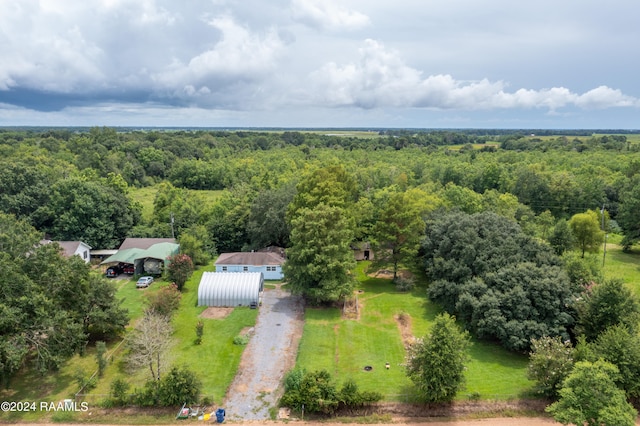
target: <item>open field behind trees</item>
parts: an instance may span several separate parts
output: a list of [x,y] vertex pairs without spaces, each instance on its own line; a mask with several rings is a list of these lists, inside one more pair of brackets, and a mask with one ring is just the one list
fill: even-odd
[[[158,189],[158,185],[152,185],[152,186],[133,188],[130,191],[131,198],[136,202],[140,203],[142,209],[141,213],[144,220],[151,221],[153,217],[154,207],[154,202]],[[211,207],[223,192],[219,190],[187,190],[187,192],[196,196],[200,203],[205,207]]]
[[[608,244],[606,255],[604,261],[604,274],[606,279],[615,278],[620,278],[632,289],[634,293],[640,297],[640,248],[636,244],[629,252],[624,252],[619,244]],[[602,249],[599,254],[600,259],[602,259]]]

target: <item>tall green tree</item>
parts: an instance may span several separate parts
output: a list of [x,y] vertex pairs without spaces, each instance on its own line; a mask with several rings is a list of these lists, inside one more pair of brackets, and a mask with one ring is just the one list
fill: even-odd
[[565,252],[571,249],[574,245],[574,237],[570,227],[568,221],[564,219],[560,219],[554,226],[548,239],[549,243],[553,248],[557,255],[561,255]]
[[372,246],[375,256],[375,264],[380,265],[392,265],[394,281],[397,277],[397,273],[400,264],[415,263],[421,239],[424,232],[425,224],[423,219],[421,206],[417,202],[415,192],[419,190],[391,193],[372,230]]
[[51,189],[51,195],[50,202],[34,213],[39,226],[51,235],[51,239],[65,241],[82,241],[93,247],[107,248],[112,247],[117,247],[126,236],[128,231],[140,220],[140,213],[124,192],[116,185],[79,178],[69,178],[54,183]]
[[634,332],[627,327],[621,324],[610,327],[602,332],[591,346],[591,352],[593,355],[592,361],[601,359],[614,365],[618,368],[620,375],[616,381],[619,386],[626,392],[628,398],[636,400],[640,397],[640,337]]
[[633,426],[638,412],[627,402],[625,393],[615,385],[620,371],[613,365],[601,360],[593,363],[586,361],[576,363],[574,369],[564,382],[562,388],[559,392],[560,399],[545,409],[551,413],[555,420],[565,425],[570,424],[596,426]]
[[182,231],[178,239],[180,246],[180,251],[190,257],[195,265],[206,265],[216,253],[215,243],[208,233],[207,228],[203,225],[195,225]]
[[122,330],[128,321],[125,312],[120,309],[112,287],[105,291],[101,291],[101,277],[91,273],[87,265],[77,257],[68,259],[63,256],[57,244],[38,245],[38,234],[26,222],[17,220],[12,216],[0,214],[0,290],[0,334],[3,338],[0,344],[0,379],[6,384],[22,366],[44,373],[51,369],[56,369],[75,352],[80,352],[89,339],[101,338],[106,335],[112,337]]
[[414,344],[410,346],[407,356],[406,367],[408,376],[414,383],[421,397],[428,402],[448,402],[453,400],[464,383],[464,371],[468,356],[467,352],[470,342],[468,332],[460,330],[455,322],[455,318],[446,313],[437,316],[430,332],[425,338],[419,340]]
[[594,286],[585,295],[578,307],[578,323],[577,332],[586,336],[587,340],[593,341],[604,331],[609,327],[620,324],[625,326],[632,330],[637,330],[640,317],[640,302],[635,294],[619,279],[611,279]]
[[291,184],[287,184],[275,189],[262,191],[255,198],[252,203],[247,223],[247,234],[252,249],[259,249],[270,246],[288,247],[290,230],[289,224],[286,219],[287,208],[293,199],[296,192],[295,185]]
[[583,258],[586,252],[590,252],[594,253],[598,251],[602,243],[604,234],[600,226],[599,214],[592,210],[586,211],[588,212],[575,214],[569,221],[569,226],[571,229],[575,244],[581,252]]
[[355,280],[350,272],[355,268],[355,260],[350,245],[353,239],[353,222],[345,213],[344,208],[320,204],[313,209],[304,208],[299,210],[291,221],[291,246],[287,251],[287,260],[283,266],[283,271],[293,293],[301,294],[311,302],[316,304],[339,301],[352,293],[355,286]]
[[297,193],[289,208],[287,217],[291,226],[291,246],[287,251],[287,261],[282,268],[293,292],[304,295],[312,303],[336,302],[351,294],[355,285],[355,280],[351,273],[355,266],[355,261],[350,245],[353,240],[356,227],[352,209],[356,194],[355,183],[352,177],[340,167],[332,166],[314,170],[305,176],[297,186]]

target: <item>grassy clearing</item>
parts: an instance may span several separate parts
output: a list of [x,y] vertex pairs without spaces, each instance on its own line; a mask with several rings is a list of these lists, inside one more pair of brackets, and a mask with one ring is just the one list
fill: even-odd
[[[142,217],[145,222],[152,220],[154,208],[154,202],[158,189],[159,185],[153,185],[153,186],[138,188],[131,188],[130,193],[131,199],[141,204],[142,210]],[[195,196],[198,200],[197,204],[207,208],[217,201],[223,192],[220,190],[187,190],[189,194]]]
[[[613,278],[621,278],[640,298],[640,247],[636,246],[632,247],[631,251],[627,252],[623,252],[621,246],[617,244],[607,244],[607,251],[604,260],[604,274],[606,279]],[[602,251],[599,256],[602,260]]]
[[[412,335],[420,337],[427,333],[435,316],[441,309],[427,300],[424,286],[419,286],[411,293],[398,293],[390,280],[369,277],[364,274],[365,262],[360,262],[357,273],[362,293],[358,294],[362,307],[359,320],[343,319],[339,309],[307,309],[305,315],[305,328],[298,355],[297,366],[308,370],[325,369],[340,383],[349,378],[353,378],[363,390],[373,390],[381,392],[388,401],[408,401],[414,393],[410,380],[406,377],[403,367],[405,352],[400,329],[394,316],[401,314],[410,315]],[[467,374],[467,389],[458,398],[465,399],[468,393],[477,393],[484,399],[510,399],[526,393],[533,385],[526,377],[527,357],[511,353],[494,344],[476,341],[471,348]],[[366,365],[373,366],[373,371],[363,371]],[[391,368],[386,371],[385,362],[390,362]]]

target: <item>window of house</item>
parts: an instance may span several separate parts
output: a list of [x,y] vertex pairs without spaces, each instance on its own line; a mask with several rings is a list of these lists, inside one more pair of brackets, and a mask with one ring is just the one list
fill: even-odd
[[246,271],[244,272],[248,271],[248,266],[244,266],[243,269],[243,271]]
[[222,269],[223,272],[226,272],[227,271],[227,267],[225,266],[223,266]]
[[270,272],[274,272],[276,271],[276,267],[274,266],[267,266],[266,269],[267,272],[272,271]]
[[87,258],[87,254],[88,255],[87,251],[84,251],[83,253],[83,257],[86,261]]

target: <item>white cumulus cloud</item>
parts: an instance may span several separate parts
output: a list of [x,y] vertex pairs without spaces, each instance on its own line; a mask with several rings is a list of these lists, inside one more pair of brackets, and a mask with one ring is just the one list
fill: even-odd
[[368,39],[360,50],[358,61],[340,65],[333,62],[326,63],[322,68],[312,73],[311,78],[316,100],[334,106],[357,106],[363,108],[407,107],[416,108],[479,110],[515,108],[545,108],[551,111],[568,106],[575,106],[586,109],[601,109],[613,107],[640,107],[640,99],[624,94],[619,90],[601,86],[581,94],[575,93],[564,87],[556,87],[537,90],[523,88],[510,92],[506,90],[507,84],[502,81],[492,81],[485,79],[470,81],[456,80],[453,76],[446,74],[431,75],[424,77],[422,72],[406,64],[398,52],[389,50],[380,42]]
[[246,27],[239,24],[230,16],[219,16],[210,19],[207,23],[221,32],[221,39],[209,49],[199,53],[193,57],[186,63],[176,60],[167,69],[154,74],[152,78],[158,84],[160,89],[166,90],[179,97],[188,97],[201,98],[229,87],[258,82],[276,68],[278,57],[284,46],[284,42],[280,38],[276,29],[272,29],[263,34],[256,34]]

